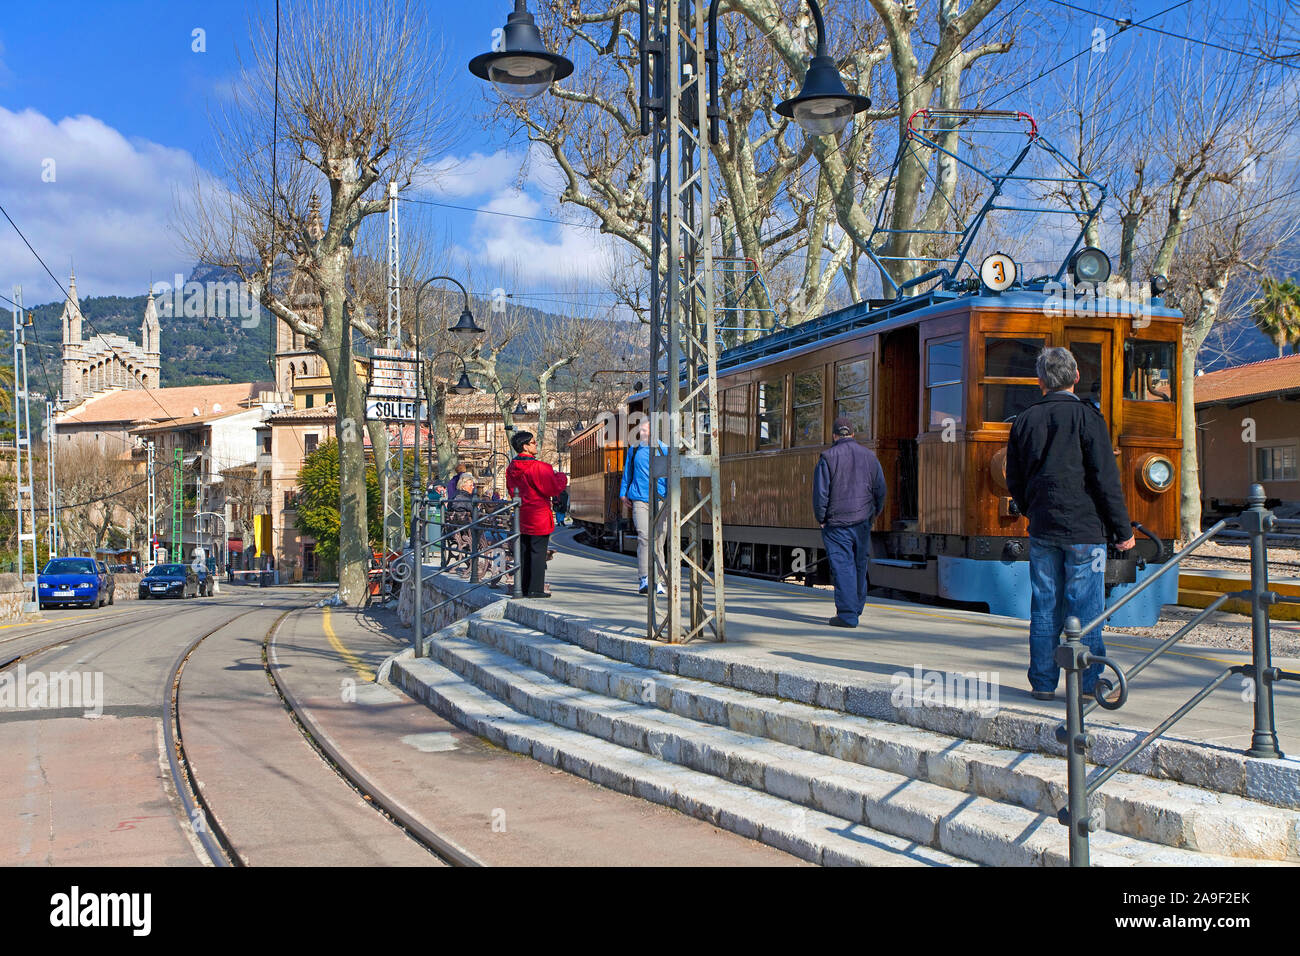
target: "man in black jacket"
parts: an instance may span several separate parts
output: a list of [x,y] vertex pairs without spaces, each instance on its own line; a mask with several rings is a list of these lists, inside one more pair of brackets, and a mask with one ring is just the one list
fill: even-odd
[[[1038,357],[1036,370],[1043,397],[1017,417],[1011,430],[1007,457],[1007,484],[1016,505],[1029,522],[1031,595],[1029,682],[1035,699],[1052,700],[1060,673],[1053,656],[1067,616],[1076,616],[1085,625],[1103,611],[1107,540],[1123,551],[1135,546],[1106,422],[1099,411],[1073,394],[1080,375],[1074,357],[1066,348],[1045,348]],[[1094,654],[1105,655],[1100,626],[1082,638]],[[1096,663],[1083,674],[1082,691],[1091,694],[1102,669]]]
[[874,454],[856,441],[852,421],[846,417],[838,417],[833,424],[834,443],[821,456],[814,472],[813,495],[814,513],[822,529],[822,536],[834,586],[837,615],[827,622],[832,626],[852,628],[857,626],[867,598],[867,569],[871,524],[884,507],[886,487],[881,465]]

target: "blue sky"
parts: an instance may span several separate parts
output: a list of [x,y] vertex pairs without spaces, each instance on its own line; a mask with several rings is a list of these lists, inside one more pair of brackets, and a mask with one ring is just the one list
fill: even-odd
[[[43,4],[7,3],[0,33],[0,201],[63,283],[74,259],[80,295],[142,294],[150,281],[169,279],[175,270],[188,271],[190,261],[172,238],[173,187],[185,188],[195,165],[207,169],[211,155],[210,113],[239,72],[236,44],[247,45],[249,18],[274,12],[274,0],[202,2],[195,0],[50,0]],[[443,30],[451,64],[451,93],[480,109],[485,102],[484,86],[463,67],[470,57],[489,48],[492,29],[502,24],[511,5],[502,1],[451,4],[435,0],[429,4],[429,19]],[[444,199],[459,205],[480,206],[498,199],[518,165],[519,150],[480,123],[465,124],[455,155],[481,160],[471,177],[454,178]],[[62,297],[7,223],[0,222],[0,292],[10,296],[13,284],[22,284],[28,305]],[[452,210],[408,207],[413,213],[464,236],[479,216]],[[545,214],[540,194],[506,205]],[[547,224],[535,224],[538,238],[560,240]],[[194,29],[203,29],[204,52],[194,52]],[[54,159],[54,182],[47,181],[49,160]]]
[[[62,282],[75,259],[81,295],[134,294],[192,265],[172,230],[178,193],[185,193],[195,173],[211,167],[210,113],[239,71],[235,47],[247,44],[249,19],[273,13],[275,0],[48,0],[42,4],[10,2],[0,23],[0,200]],[[552,289],[555,264],[576,265],[597,288],[599,267],[610,248],[592,230],[408,203],[410,226],[446,233],[466,260],[483,264],[483,275],[523,263],[520,285]],[[452,151],[460,169],[432,195],[449,203],[543,217],[581,218],[573,208],[559,209],[533,176],[520,193],[514,182],[525,144],[474,118],[460,130]],[[442,31],[451,66],[449,94],[469,104],[471,117],[487,105],[488,90],[464,68],[470,57],[485,50],[513,4],[507,0],[428,0],[428,20]],[[1085,42],[1094,18],[1050,4],[1005,2],[1002,12],[1053,37],[1032,56],[1052,64]],[[62,297],[6,222],[0,222],[0,293],[21,282],[28,305]],[[1172,5],[1123,0],[1081,0],[1077,5],[1137,19]],[[1156,22],[1181,29],[1193,6]],[[204,52],[193,51],[195,29],[203,30]],[[1124,42],[1148,42],[1152,36],[1133,31]],[[1049,94],[1044,82],[1028,92],[1030,99]]]

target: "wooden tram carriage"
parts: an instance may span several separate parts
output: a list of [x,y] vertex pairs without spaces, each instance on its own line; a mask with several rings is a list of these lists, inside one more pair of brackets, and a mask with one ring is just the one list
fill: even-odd
[[[993,613],[1028,617],[1029,599],[1027,522],[1013,507],[1005,481],[1005,452],[1012,420],[1040,396],[1034,364],[1043,346],[1065,346],[1075,355],[1081,372],[1076,394],[1097,406],[1108,425],[1130,515],[1151,534],[1126,556],[1112,550],[1107,567],[1107,585],[1115,599],[1169,558],[1178,529],[1178,466],[1182,441],[1177,370],[1183,316],[1158,298],[1142,301],[1104,297],[1110,261],[1097,249],[1079,247],[1102,202],[1082,211],[1028,208],[999,200],[1006,182],[1035,179],[1015,172],[1035,148],[1066,165],[1068,177],[1049,181],[1086,183],[1098,198],[1105,192],[1045,141],[1028,114],[922,110],[909,121],[910,136],[945,153],[933,130],[940,121],[1009,120],[1026,126],[1027,144],[998,178],[974,168],[994,186],[983,209],[960,234],[957,258],[894,289],[894,299],[858,304],[729,349],[718,356],[723,552],[727,569],[773,578],[800,576],[809,584],[827,580],[821,537],[812,509],[812,475],[818,456],[829,445],[832,420],[843,414],[855,421],[857,439],[876,453],[884,469],[890,498],[873,528],[870,585],[984,607]],[[978,226],[991,211],[1060,212],[1076,217],[1083,227],[1055,276],[1017,282],[1014,262],[998,253],[984,261],[996,270],[977,279],[958,278]],[[629,523],[617,498],[625,448],[598,423],[574,438],[572,513],[592,534],[619,545]],[[1154,624],[1162,604],[1176,601],[1176,576],[1167,575],[1111,618],[1114,625]],[[628,414],[647,411],[647,393],[631,396]],[[907,297],[908,286],[938,278],[931,291]],[[1153,277],[1152,288],[1163,291],[1163,277]]]
[[[1166,542],[1178,534],[1177,469],[1181,441],[1176,368],[1182,315],[1157,304],[1144,314],[1127,302],[1111,301],[1108,309],[1047,310],[1052,298],[1041,291],[1019,290],[1001,295],[923,296],[875,309],[857,305],[722,353],[718,373],[724,554],[728,569],[777,579],[800,575],[810,583],[825,580],[820,533],[812,511],[812,473],[838,415],[855,421],[857,438],[881,458],[890,497],[874,528],[871,585],[986,606],[992,613],[1028,616],[1027,521],[1014,513],[1005,483],[1005,449],[1013,417],[1040,396],[1033,365],[1041,347],[1061,345],[1072,350],[1081,368],[1077,395],[1096,404],[1108,423],[1131,517]],[[617,542],[627,523],[617,498],[625,450],[597,423],[573,439],[572,515],[589,529]],[[1118,557],[1111,578],[1142,578],[1168,556],[1168,549],[1141,539],[1137,550],[1148,567],[1126,573]],[[1155,620],[1161,603],[1173,603],[1176,581],[1161,593],[1124,609],[1132,622]],[[630,398],[628,413],[645,412],[647,396]]]

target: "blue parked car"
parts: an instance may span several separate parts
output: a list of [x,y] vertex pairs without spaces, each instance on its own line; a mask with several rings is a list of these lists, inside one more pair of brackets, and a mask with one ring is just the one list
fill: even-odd
[[58,604],[75,604],[98,607],[114,603],[114,580],[103,563],[90,558],[80,557],[51,558],[38,577],[38,602],[41,609]]

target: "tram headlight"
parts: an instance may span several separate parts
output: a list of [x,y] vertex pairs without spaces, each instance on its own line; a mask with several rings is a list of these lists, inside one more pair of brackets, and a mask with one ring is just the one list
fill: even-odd
[[1097,283],[1104,283],[1111,277],[1111,262],[1103,251],[1095,247],[1085,247],[1077,252],[1072,258],[1070,264],[1070,272],[1076,282]]
[[1174,475],[1174,468],[1172,462],[1163,455],[1153,453],[1145,456],[1139,464],[1139,474],[1142,484],[1150,491],[1154,493],[1163,493],[1171,487]]

